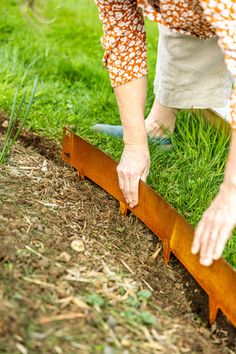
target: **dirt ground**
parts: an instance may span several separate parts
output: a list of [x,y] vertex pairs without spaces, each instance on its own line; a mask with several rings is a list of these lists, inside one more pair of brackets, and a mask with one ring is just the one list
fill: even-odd
[[236,331],[221,317],[216,325],[210,328],[207,324],[207,298],[194,281],[173,257],[167,267],[163,267],[161,243],[132,213],[124,219],[120,214],[118,202],[88,180],[79,180],[75,171],[63,164],[60,158],[60,146],[50,140],[25,132],[16,145],[7,163],[0,167],[0,235],[1,239],[0,256],[0,354],[30,353],[34,354],[67,353],[102,353],[106,354],[121,353],[192,353],[236,353]]

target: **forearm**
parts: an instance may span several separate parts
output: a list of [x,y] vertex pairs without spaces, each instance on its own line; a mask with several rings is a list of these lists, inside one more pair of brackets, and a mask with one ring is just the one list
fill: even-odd
[[117,100],[124,132],[123,137],[125,145],[143,145],[147,144],[147,135],[145,127],[144,118],[144,111],[146,98],[147,84],[147,79],[148,78],[145,77],[132,81],[126,84],[119,86],[115,88],[115,92]]
[[234,188],[236,189],[236,130],[234,129],[233,128],[231,139],[229,153],[227,162],[225,170],[225,174],[224,181],[223,185]]

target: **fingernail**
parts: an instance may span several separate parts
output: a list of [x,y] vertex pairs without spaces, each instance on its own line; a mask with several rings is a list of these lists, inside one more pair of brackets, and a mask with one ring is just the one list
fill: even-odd
[[212,260],[210,259],[200,259],[200,264],[204,266],[210,266],[212,264]]
[[192,247],[191,251],[193,255],[194,254],[197,254],[198,253],[198,249],[196,247]]
[[218,254],[214,254],[213,257],[214,260],[219,260],[221,257],[222,256]]

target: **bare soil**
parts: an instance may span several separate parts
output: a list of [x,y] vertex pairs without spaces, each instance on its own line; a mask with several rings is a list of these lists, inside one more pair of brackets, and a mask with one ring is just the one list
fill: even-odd
[[56,142],[25,131],[6,164],[0,167],[0,235],[1,239],[0,256],[0,353],[44,353],[106,353],[236,353],[235,330],[221,315],[217,323],[210,328],[207,323],[207,297],[174,257],[166,268],[163,264],[161,242],[132,213],[124,219],[120,214],[118,202],[88,180],[79,180],[75,171],[62,163],[60,156],[60,147]]

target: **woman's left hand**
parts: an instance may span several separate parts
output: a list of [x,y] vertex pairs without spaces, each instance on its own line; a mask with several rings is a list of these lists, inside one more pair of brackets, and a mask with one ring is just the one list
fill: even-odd
[[200,251],[200,263],[205,266],[210,266],[214,260],[218,260],[222,254],[227,241],[230,238],[232,231],[236,225],[236,187],[223,183],[218,194],[210,206],[205,212],[196,230],[192,247],[192,253],[196,254]]

